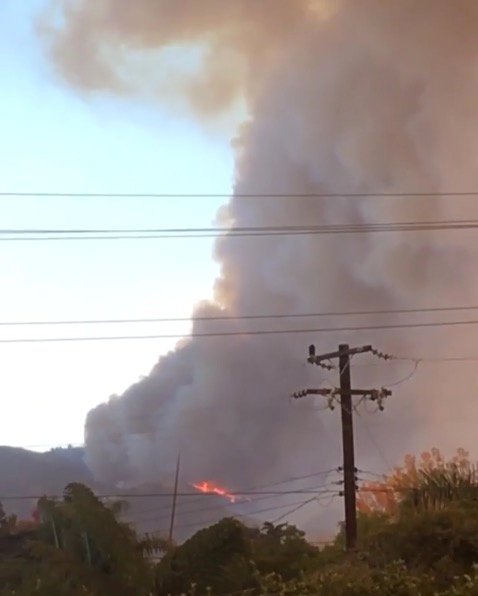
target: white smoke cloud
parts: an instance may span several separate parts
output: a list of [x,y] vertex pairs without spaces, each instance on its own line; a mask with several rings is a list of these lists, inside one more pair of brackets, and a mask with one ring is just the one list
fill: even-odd
[[[472,217],[473,204],[456,199],[244,198],[248,193],[427,192],[478,190],[478,71],[473,67],[478,53],[478,4],[473,0],[345,0],[322,2],[267,0],[260,1],[94,0],[64,1],[60,28],[48,30],[53,58],[64,77],[80,90],[101,89],[130,93],[134,91],[124,58],[130,52],[159,52],[171,46],[207,47],[203,66],[174,80],[175,91],[188,94],[195,110],[203,115],[230,108],[239,95],[246,98],[250,116],[233,140],[237,158],[235,194],[219,217],[240,226],[252,226],[432,220]],[[184,478],[216,478],[232,488],[340,465],[338,415],[317,411],[320,401],[289,402],[290,391],[321,382],[327,374],[304,366],[307,344],[315,342],[320,350],[336,349],[338,342],[371,343],[385,350],[410,355],[478,354],[473,328],[426,330],[191,339],[160,360],[148,377],[89,413],[86,425],[88,464],[102,480],[148,481],[171,477],[178,449],[182,452]],[[439,306],[478,303],[474,267],[477,250],[472,231],[387,234],[219,239],[215,251],[222,268],[215,289],[216,304],[200,305],[198,314],[242,315]],[[377,443],[392,463],[402,452],[435,444],[442,447],[470,446],[477,413],[474,365],[461,364],[424,364],[409,382],[398,385],[385,413],[373,417],[363,414],[376,441],[375,445],[357,418],[359,467],[384,467]],[[404,317],[366,317],[297,322],[196,322],[193,331],[341,326],[402,322]],[[401,380],[412,365],[354,368],[355,383],[376,386]]]

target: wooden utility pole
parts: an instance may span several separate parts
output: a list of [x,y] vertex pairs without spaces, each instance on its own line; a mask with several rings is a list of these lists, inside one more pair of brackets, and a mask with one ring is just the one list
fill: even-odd
[[346,550],[352,550],[356,547],[357,537],[356,490],[356,475],[354,445],[353,418],[353,407],[352,396],[359,396],[378,402],[379,409],[383,409],[383,399],[391,395],[391,391],[384,389],[372,389],[364,390],[351,388],[350,358],[356,354],[369,352],[378,353],[370,346],[351,348],[346,344],[341,344],[338,351],[317,356],[313,345],[309,347],[308,363],[329,368],[334,368],[329,365],[325,365],[324,361],[339,359],[340,389],[306,389],[293,394],[293,398],[300,398],[309,395],[315,395],[330,396],[329,406],[333,409],[333,400],[335,396],[340,395],[343,453],[345,527]]
[[173,540],[174,526],[176,509],[178,490],[179,477],[180,463],[180,454],[178,454],[177,464],[176,468],[174,489],[173,498],[172,508],[171,513],[171,517],[169,535],[169,541],[171,544]]
[[355,548],[357,539],[356,491],[356,479],[354,445],[352,403],[350,361],[349,345],[342,343],[339,347],[339,363],[341,398],[341,411],[343,454],[344,486],[345,515],[346,535],[346,546],[347,550]]

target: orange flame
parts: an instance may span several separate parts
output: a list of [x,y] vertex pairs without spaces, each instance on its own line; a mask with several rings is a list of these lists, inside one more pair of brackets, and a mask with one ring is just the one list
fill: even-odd
[[193,483],[192,486],[198,490],[203,493],[214,494],[221,496],[228,499],[232,503],[236,503],[237,499],[235,495],[230,492],[226,489],[212,482],[207,481],[203,481],[200,483]]

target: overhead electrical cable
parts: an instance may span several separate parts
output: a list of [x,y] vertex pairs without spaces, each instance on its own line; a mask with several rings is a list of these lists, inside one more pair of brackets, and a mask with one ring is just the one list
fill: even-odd
[[358,415],[358,419],[361,421],[362,425],[366,432],[371,443],[377,452],[384,463],[389,472],[393,474],[393,467],[390,462],[383,449],[374,437],[365,419],[357,409],[356,411]]
[[[273,520],[272,523],[275,524],[283,520],[290,515],[295,513],[309,504],[313,502],[318,502],[318,500],[315,496],[311,498],[306,500],[301,503],[297,504],[291,509],[286,512]],[[334,497],[340,494],[337,492],[331,495],[331,501]]]
[[153,340],[161,339],[207,338],[230,337],[264,336],[322,333],[329,333],[382,330],[448,327],[472,325],[478,324],[478,320],[463,320],[461,321],[454,321],[402,323],[379,325],[353,326],[318,328],[296,329],[236,331],[230,332],[200,332],[188,334],[165,334],[143,335],[113,336],[58,337],[36,338],[18,338],[0,339],[0,344],[22,344],[99,341]]
[[[302,501],[269,507],[248,513],[239,514],[239,516],[246,519],[251,516],[278,510],[295,505],[294,510],[288,511],[285,515],[280,517],[280,519],[293,513],[313,501],[320,502],[321,498],[338,496],[339,492],[335,492],[324,496],[325,497],[315,497]],[[212,519],[208,520],[177,525],[175,529],[182,529],[216,523],[218,519]],[[275,520],[271,523],[275,523],[279,520]]]
[[0,235],[20,235],[31,234],[42,235],[87,234],[184,234],[195,233],[199,234],[220,233],[243,233],[268,232],[272,233],[293,232],[315,232],[355,229],[402,227],[427,227],[451,225],[478,225],[478,220],[474,219],[449,220],[430,220],[399,222],[370,222],[335,224],[309,224],[295,225],[285,224],[281,225],[216,227],[202,228],[189,227],[184,228],[75,228],[0,228]]
[[[292,489],[290,490],[275,491],[271,490],[251,491],[239,490],[232,493],[234,497],[245,497],[259,495],[269,496],[296,495],[300,494],[309,495],[315,495],[328,494],[331,490],[323,489]],[[122,499],[149,498],[172,497],[175,493],[170,491],[166,492],[134,493],[120,493],[98,494],[95,496],[100,499]],[[0,495],[0,501],[23,500],[31,500],[43,498],[56,499],[61,499],[64,495],[58,494],[44,495],[33,494],[31,495]],[[176,497],[198,497],[201,493],[201,496],[218,497],[217,492],[180,492],[176,493]]]
[[4,231],[0,233],[0,242],[49,241],[134,240],[208,238],[259,237],[312,236],[391,232],[444,231],[474,230],[478,228],[478,220],[449,220],[432,222],[398,222],[354,224],[329,224],[318,226],[280,226],[213,228],[165,229],[150,231],[134,231],[112,230],[107,233],[100,233],[86,230],[72,234],[66,231],[49,232],[40,230],[36,232],[26,232],[19,230]]
[[44,326],[69,325],[124,324],[159,323],[168,322],[197,322],[220,321],[265,320],[296,319],[300,318],[356,316],[386,315],[403,314],[419,314],[444,312],[471,311],[478,310],[478,306],[453,306],[422,308],[389,309],[334,311],[330,311],[299,313],[293,313],[242,315],[193,316],[187,317],[155,317],[103,319],[76,319],[48,320],[0,321],[0,326]]
[[[249,487],[248,490],[256,490],[275,487],[283,484],[287,484],[307,480],[321,476],[326,476],[339,470],[336,468],[301,476],[291,477],[284,480],[273,482],[273,483],[257,485]],[[181,508],[179,515],[181,516],[201,512],[213,510],[217,508],[202,508],[185,509]],[[158,513],[162,510],[169,509],[169,504],[140,512],[141,514],[146,513],[150,514],[154,511]],[[260,501],[278,497],[278,495],[270,495],[268,496],[262,496],[254,499],[253,503]],[[329,482],[325,482],[327,483],[307,488],[314,489],[326,488]],[[222,506],[233,506],[238,503],[224,503]],[[195,503],[196,499],[188,501],[188,505]],[[198,496],[197,502],[202,501],[201,496]]]
[[444,197],[478,197],[478,191],[428,191],[380,192],[325,192],[303,193],[291,192],[271,193],[243,193],[239,192],[219,193],[203,193],[129,192],[77,192],[67,191],[63,192],[53,191],[0,191],[0,197],[35,197],[68,198],[72,197],[113,198],[158,198],[162,199],[177,198],[251,198],[255,199],[266,198],[343,198],[383,198],[387,197],[394,198],[404,198],[423,197],[427,198]]
[[[212,507],[204,507],[186,510],[182,508],[178,511],[177,516],[180,518],[191,515],[201,513],[207,513],[236,507],[239,505],[246,505],[249,507],[254,505],[259,502],[267,500],[284,498],[290,495],[270,495],[268,496],[262,496],[249,500],[248,504],[242,501],[236,502],[225,502]],[[160,515],[160,512],[171,509],[169,504],[161,507],[155,510],[148,510],[148,518],[143,518],[142,516],[143,510],[137,515],[133,515],[134,521],[140,521],[144,523],[155,521],[159,522],[170,518],[170,513]],[[314,490],[325,487],[325,485],[311,487],[307,490]],[[338,492],[336,488],[334,489],[327,489],[332,493]],[[254,514],[255,512],[248,509],[247,514]],[[156,515],[153,515],[153,511],[157,511]],[[329,494],[324,491],[322,494]],[[286,506],[289,504],[287,504],[278,507]],[[236,514],[237,510],[233,513]]]

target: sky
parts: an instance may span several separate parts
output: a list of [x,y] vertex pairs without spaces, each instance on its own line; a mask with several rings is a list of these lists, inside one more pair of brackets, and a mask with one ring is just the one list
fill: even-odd
[[[0,133],[2,152],[0,163],[0,192],[105,193],[195,193],[228,194],[232,186],[233,162],[227,134],[200,127],[185,115],[168,112],[165,107],[135,99],[100,95],[79,96],[65,86],[46,59],[43,44],[34,27],[34,17],[42,7],[42,0],[2,0],[0,7]],[[218,266],[212,258],[212,239],[140,240],[136,241],[4,242],[0,245],[0,322],[43,320],[71,320],[189,316],[196,301],[210,297]],[[122,391],[151,369],[160,355],[174,347],[174,340],[0,344],[0,390],[2,397],[2,426],[0,444],[22,446],[41,450],[58,445],[82,443],[84,418],[91,407]],[[0,196],[1,228],[6,229],[31,228],[90,228],[211,227],[222,198],[108,198],[28,197]],[[0,339],[69,336],[184,333],[190,328],[188,322],[139,325],[82,325],[54,327],[0,326]]]

